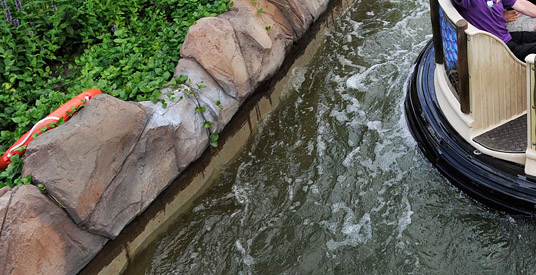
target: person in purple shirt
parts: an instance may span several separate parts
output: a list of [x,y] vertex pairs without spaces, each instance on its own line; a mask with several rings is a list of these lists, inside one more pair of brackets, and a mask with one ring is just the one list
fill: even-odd
[[532,17],[536,17],[536,6],[527,0],[451,0],[453,4],[464,18],[476,28],[492,33],[504,42],[514,54],[518,58],[523,61],[528,54],[536,53],[536,32],[508,32],[505,17],[505,9],[511,8],[519,12]]

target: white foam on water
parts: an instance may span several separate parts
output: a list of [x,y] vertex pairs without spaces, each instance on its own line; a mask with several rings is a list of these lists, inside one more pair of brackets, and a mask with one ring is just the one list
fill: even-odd
[[337,241],[333,239],[329,240],[326,244],[328,250],[332,251],[342,246],[350,246],[354,247],[366,243],[366,241],[372,238],[372,229],[370,215],[369,213],[365,213],[361,218],[358,223],[355,223],[356,219],[355,215],[351,209],[343,202],[341,202],[332,204],[332,213],[334,214],[344,210],[345,214],[343,224],[339,226],[338,223],[331,223],[324,221],[323,225],[327,225],[329,230],[334,234],[340,233],[344,236],[344,240]]
[[242,245],[240,241],[241,240],[237,240],[236,239],[235,246],[239,252],[242,256],[242,261],[246,266],[250,267],[255,263],[255,259],[250,255]]
[[370,159],[364,159],[366,160],[361,160],[360,163],[361,165],[369,170],[369,174],[368,174],[370,178],[375,178],[377,175],[377,168],[378,168],[377,164]]
[[363,22],[351,21],[350,22],[351,26],[353,29],[354,30],[348,33],[348,34],[357,38],[357,39],[361,39],[365,38],[359,33],[364,29],[362,27],[364,23]]
[[310,187],[311,192],[315,195],[319,195],[320,193],[320,192],[317,185],[316,184],[312,184]]
[[[379,80],[373,74],[377,68],[378,68],[383,65],[381,64],[375,64],[368,68],[364,71],[359,73],[357,73],[351,76],[347,79],[346,84],[347,87],[359,90],[365,91],[369,90],[369,86],[368,88],[369,83],[372,83]],[[369,82],[366,82],[366,81],[368,77]]]
[[320,221],[318,224],[322,225],[325,228],[329,230],[332,234],[336,234],[337,232],[337,227],[338,227],[337,223],[331,223],[327,221]]
[[342,163],[343,165],[344,166],[348,168],[349,167],[351,167],[355,160],[354,157],[360,151],[360,147],[359,146],[352,149],[352,150],[345,158]]
[[351,43],[352,41],[352,35],[351,34],[347,34],[346,36],[345,34],[345,40],[347,43]]
[[235,183],[232,187],[232,189],[234,196],[238,203],[243,204],[247,204],[250,202],[249,195],[249,191],[248,189],[243,187],[236,184]]
[[[344,66],[342,67],[346,66],[354,68],[362,68],[362,66],[359,66],[353,63],[353,61],[352,61],[345,56],[343,55],[338,55],[337,57],[339,61],[340,64]],[[344,46],[343,47],[344,49]]]
[[290,201],[292,201],[294,197],[294,189],[292,185],[288,185],[287,188],[288,197]]
[[[406,144],[412,147],[418,146],[417,145],[417,143],[413,137],[409,129],[407,122],[405,111],[405,101],[401,100],[399,104],[399,108],[401,111],[403,115],[401,115],[399,121],[398,119],[397,128],[401,129],[401,131],[399,131],[400,136],[402,137]],[[409,83],[409,81],[406,81],[403,88],[405,92],[406,91],[407,91]],[[414,64],[409,72],[412,72],[415,66]],[[406,94],[404,94],[404,99],[406,96]],[[409,74],[408,77],[409,79]]]
[[397,237],[398,239],[402,239],[402,234],[411,223],[412,221],[411,217],[414,212],[411,209],[411,205],[410,205],[406,195],[403,200],[405,204],[406,208],[405,208],[403,213],[400,217],[399,215],[398,224],[398,233]]
[[291,79],[292,79],[291,86],[293,88],[296,90],[300,90],[299,89],[305,80],[305,75],[307,71],[307,67],[297,67],[293,69],[292,68],[290,80]]
[[[327,148],[327,143],[329,143],[331,139],[329,135],[329,125],[324,117],[330,108],[320,101],[319,101],[316,116],[319,123],[317,128],[316,143],[316,158],[321,159],[326,155],[325,152]],[[323,163],[320,161],[316,167],[318,175],[323,175],[324,171]],[[326,134],[328,137],[326,138]]]
[[382,129],[382,122],[380,121],[367,121],[366,124],[368,128],[376,131],[380,133],[385,130]]
[[309,140],[306,147],[307,147],[307,155],[312,155],[315,145],[314,141],[313,140]]
[[349,139],[347,141],[348,146],[353,147],[354,147],[358,144],[353,140],[353,137],[349,137]]
[[349,121],[349,119],[346,112],[342,111],[338,111],[333,109],[330,114],[330,116],[336,118],[339,122],[343,123]]
[[[377,196],[376,199],[378,202],[377,206],[372,208],[371,211],[374,212],[378,212],[384,208],[386,204],[385,200],[380,196]],[[381,194],[379,193],[379,195],[383,195]]]
[[324,156],[326,148],[327,148],[326,144],[323,139],[323,135],[322,135],[325,131],[326,126],[321,125],[318,127],[317,136],[317,144],[316,142],[317,148],[317,155],[320,157]]
[[[411,75],[415,68],[415,64],[410,65],[412,66],[408,66],[406,77],[403,87],[404,94],[403,95],[402,100],[399,101],[399,109],[402,115],[398,117],[400,118],[397,123],[397,128],[400,129],[399,136],[403,138],[404,143],[410,147],[417,148],[417,143],[413,137],[409,129],[407,122],[405,111],[405,97],[407,96],[407,92],[409,83],[409,79]],[[427,41],[423,41],[415,47],[419,47],[417,48],[422,48],[426,45]]]

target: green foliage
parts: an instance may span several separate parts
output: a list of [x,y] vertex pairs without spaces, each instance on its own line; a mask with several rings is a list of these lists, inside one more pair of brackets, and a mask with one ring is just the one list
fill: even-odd
[[215,133],[210,135],[210,140],[209,144],[213,147],[217,147],[218,145],[217,140],[219,139],[219,135]]
[[44,184],[38,184],[37,186],[41,191],[43,194],[47,194],[48,193],[46,188]]
[[[217,147],[218,145],[217,141],[219,136],[218,134],[212,132],[210,128],[214,123],[214,122],[207,120],[204,114],[206,111],[206,105],[201,105],[197,96],[198,93],[197,90],[203,89],[207,87],[207,86],[203,84],[203,81],[200,82],[202,83],[194,85],[197,87],[188,88],[188,87],[184,85],[177,85],[173,87],[180,92],[185,94],[185,96],[189,97],[195,101],[195,112],[200,114],[200,115],[203,120],[203,128],[205,129],[210,140],[209,141],[210,146]],[[181,84],[187,83],[191,86],[193,81],[186,76],[182,75],[180,78]],[[216,104],[220,109],[224,109],[224,106],[222,105],[220,100],[216,100]],[[182,100],[182,96],[179,98]]]
[[5,1],[13,17],[21,22],[18,27],[6,21],[4,8],[0,14],[0,81],[1,85],[0,100],[0,152],[4,151],[36,122],[75,95],[90,88],[95,87],[124,100],[148,100],[157,101],[162,87],[172,78],[171,74],[179,58],[178,52],[189,27],[200,17],[214,16],[227,10],[226,4],[228,0],[142,0],[108,1],[100,0],[78,1],[57,0],[53,1],[22,1],[23,9],[18,12],[14,1]]
[[203,127],[206,129],[209,129],[214,123],[210,121],[206,121],[203,123]]
[[216,104],[219,108],[223,110],[224,108],[224,106],[222,105],[220,100],[218,100],[217,99]]
[[[174,81],[171,73],[178,62],[179,52],[189,27],[202,17],[215,16],[227,10],[228,0],[125,0],[121,1],[101,0],[72,1],[66,0],[42,0],[22,1],[22,10],[18,9],[14,0],[0,0],[0,155],[37,122],[75,95],[90,88],[99,88],[104,92],[124,100],[141,101],[145,100],[158,101],[161,89],[170,82],[181,83],[180,79]],[[0,186],[13,184],[15,180],[11,173],[18,170],[17,163],[0,176]]]
[[195,111],[201,113],[206,111],[206,106],[204,105],[200,106],[199,106],[195,108]]
[[17,185],[24,184],[29,184],[31,181],[31,177],[29,176],[22,178],[20,176],[22,170],[23,162],[23,158],[22,158],[15,154],[9,159],[13,162],[9,164],[5,171],[0,172],[0,188],[5,187],[3,186],[13,187]]

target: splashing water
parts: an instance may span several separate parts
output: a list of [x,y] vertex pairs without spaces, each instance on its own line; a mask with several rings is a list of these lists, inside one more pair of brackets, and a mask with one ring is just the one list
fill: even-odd
[[536,272],[536,259],[531,257],[536,249],[536,228],[534,223],[514,219],[506,214],[493,211],[475,202],[453,187],[434,170],[419,151],[407,128],[402,109],[407,79],[419,52],[430,38],[429,7],[427,1],[371,0],[358,0],[328,30],[318,52],[307,66],[292,70],[291,91],[277,109],[262,122],[242,152],[220,173],[213,188],[195,203],[191,213],[183,215],[174,226],[158,243],[144,272],[150,274],[357,274],[413,273],[426,274],[490,273],[503,274]]

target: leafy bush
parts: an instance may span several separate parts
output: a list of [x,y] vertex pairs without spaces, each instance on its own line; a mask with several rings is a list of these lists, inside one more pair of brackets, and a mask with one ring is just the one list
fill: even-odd
[[[36,0],[32,1],[16,0],[0,0],[0,86],[0,155],[35,123],[75,95],[90,88],[99,88],[104,92],[122,99],[139,101],[148,100],[157,101],[162,87],[168,83],[179,58],[179,51],[189,27],[202,17],[215,16],[227,10],[227,0],[87,0],[81,1],[59,0]],[[8,180],[0,175],[0,186]]]

